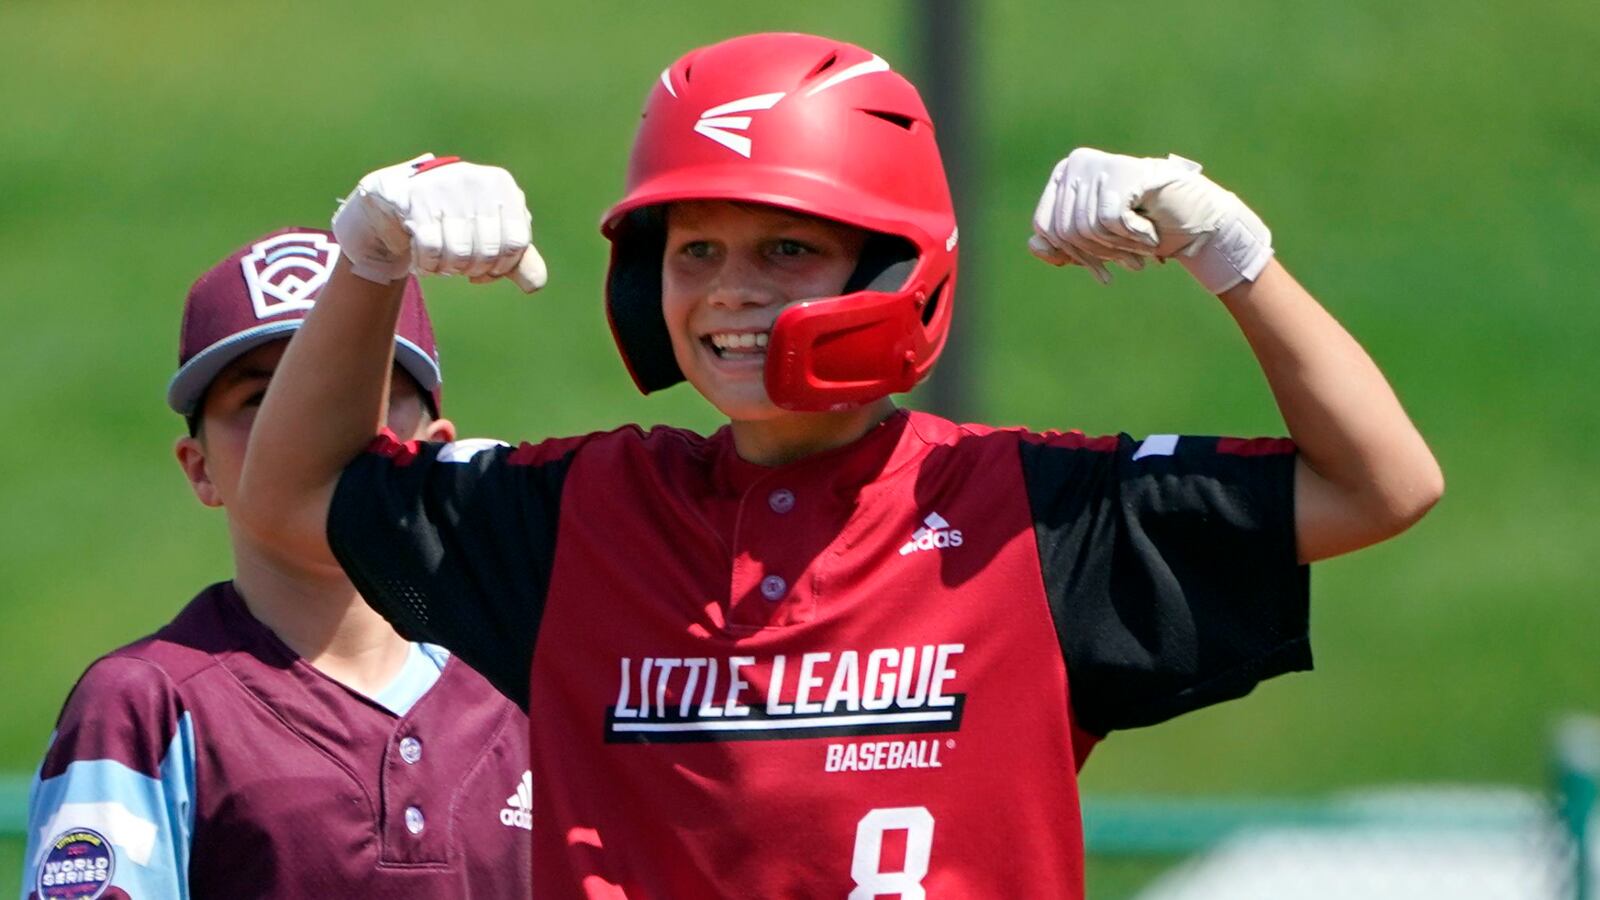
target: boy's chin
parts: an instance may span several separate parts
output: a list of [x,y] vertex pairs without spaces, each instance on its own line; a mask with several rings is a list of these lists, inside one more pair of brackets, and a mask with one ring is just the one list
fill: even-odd
[[790,411],[778,407],[770,400],[763,385],[759,383],[742,385],[732,389],[724,385],[715,386],[711,391],[695,384],[696,389],[710,404],[731,421],[742,422],[755,422],[766,421],[792,415]]
[[763,392],[757,397],[731,397],[709,398],[716,409],[731,421],[740,422],[755,422],[768,421],[793,414],[777,406]]

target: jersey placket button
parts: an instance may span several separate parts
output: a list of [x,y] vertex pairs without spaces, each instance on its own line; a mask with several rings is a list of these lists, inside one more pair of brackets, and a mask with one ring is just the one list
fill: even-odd
[[400,755],[405,763],[415,765],[422,757],[422,745],[419,739],[413,736],[407,736],[400,741],[399,746]]
[[794,508],[796,501],[794,493],[790,489],[780,488],[770,492],[768,499],[769,508],[774,512],[781,515],[789,512]]
[[776,602],[782,599],[786,593],[788,585],[782,577],[775,575],[767,575],[760,583],[760,591],[764,598],[771,602]]
[[409,832],[414,835],[420,834],[424,830],[425,822],[422,810],[416,806],[408,806],[404,813],[404,818],[406,826]]

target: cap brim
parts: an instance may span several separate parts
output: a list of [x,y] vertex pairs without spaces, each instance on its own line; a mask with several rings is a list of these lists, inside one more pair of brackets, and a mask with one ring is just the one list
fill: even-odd
[[[300,327],[304,319],[288,319],[263,324],[227,337],[202,350],[181,367],[169,382],[167,400],[169,407],[182,416],[194,415],[206,390],[219,373],[237,358],[262,345],[289,336]],[[433,358],[413,342],[396,334],[395,359],[418,383],[425,393],[434,393],[442,381],[441,372]]]

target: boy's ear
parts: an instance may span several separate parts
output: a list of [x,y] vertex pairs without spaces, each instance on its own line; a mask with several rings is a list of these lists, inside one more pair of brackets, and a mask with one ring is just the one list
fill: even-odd
[[456,439],[457,431],[452,421],[446,418],[439,418],[431,421],[424,429],[423,440],[431,442],[441,442],[445,443],[452,442]]
[[196,496],[203,505],[214,508],[223,506],[222,500],[208,473],[205,447],[199,438],[185,435],[177,440],[174,447],[174,453]]

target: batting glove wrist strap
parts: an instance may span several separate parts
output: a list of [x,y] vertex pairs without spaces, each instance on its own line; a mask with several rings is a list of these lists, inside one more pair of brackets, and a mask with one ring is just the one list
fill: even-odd
[[362,178],[352,193],[342,201],[332,220],[332,229],[342,253],[357,276],[380,285],[407,278],[412,268],[411,236],[404,226],[409,205],[408,181],[415,167],[435,159],[430,152],[407,162],[374,171]]
[[1200,173],[1201,165],[1174,155],[1168,158],[1188,169],[1186,174],[1152,193],[1144,202],[1144,212],[1155,224],[1162,237],[1158,255],[1175,256],[1197,281],[1214,295],[1222,293],[1244,281],[1255,281],[1273,255],[1270,229],[1242,200]]

